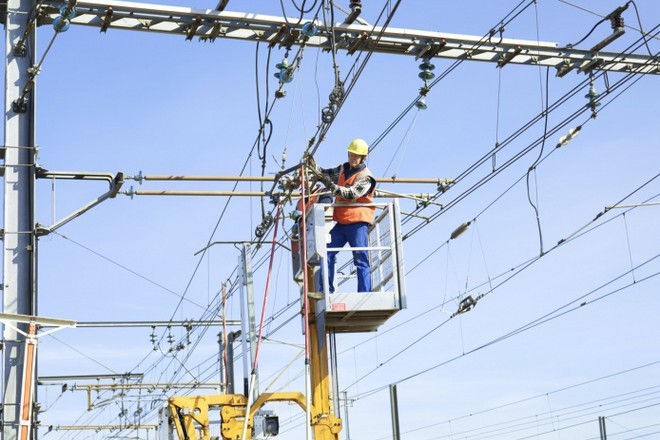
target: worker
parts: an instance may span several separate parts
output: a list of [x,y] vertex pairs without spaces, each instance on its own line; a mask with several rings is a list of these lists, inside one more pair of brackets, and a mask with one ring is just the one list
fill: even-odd
[[[368,248],[368,229],[374,218],[375,206],[349,206],[372,203],[376,181],[365,163],[368,153],[368,144],[362,139],[354,139],[348,146],[348,161],[334,168],[325,169],[316,166],[316,170],[325,186],[336,198],[336,203],[333,214],[333,219],[336,223],[330,232],[330,239],[329,248],[342,248],[347,242],[351,247]],[[357,284],[358,292],[371,292],[371,283],[369,257],[368,250],[353,250],[353,259],[357,274]],[[327,255],[328,273],[328,286],[330,294],[334,292],[334,276],[337,251],[328,251]]]

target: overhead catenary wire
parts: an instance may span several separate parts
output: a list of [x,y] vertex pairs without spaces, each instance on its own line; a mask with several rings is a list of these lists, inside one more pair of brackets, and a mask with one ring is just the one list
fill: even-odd
[[[488,284],[489,288],[488,292],[494,292],[497,288],[492,286],[492,282],[508,275],[512,272],[515,274],[507,277],[507,280],[512,278],[521,270],[530,266],[541,259],[541,256],[535,256],[515,266],[509,270],[501,274],[487,280],[484,284],[473,286],[467,291],[479,289],[484,285]],[[415,266],[407,271],[408,274],[418,267],[437,251],[446,245],[450,241],[448,240],[434,250],[423,260]],[[571,234],[568,239],[564,239],[559,241],[558,245],[562,244],[575,239],[587,232],[584,232],[585,227],[583,227],[578,230],[581,234]],[[623,200],[631,196],[655,179],[660,176],[660,175],[657,175],[645,183],[627,196]],[[444,301],[440,304],[430,309],[430,310],[434,310],[445,305],[451,301],[459,299],[456,297],[448,301]],[[421,316],[426,314],[428,312],[425,312],[410,319],[406,323],[414,321]],[[594,223],[600,219],[601,215],[600,213],[589,223]],[[620,216],[607,220],[606,223],[611,221]],[[499,287],[504,283],[500,283],[497,287]],[[604,225],[605,223],[601,223],[600,226]],[[658,197],[657,195],[652,198]]]
[[[410,110],[416,107],[419,97],[418,95],[413,101],[409,103],[399,115],[395,119],[370,145],[370,151],[371,153],[405,116]],[[533,0],[523,0],[506,15],[504,19],[500,20],[500,28],[507,25],[528,7],[535,3]],[[460,59],[453,62],[426,87],[429,92],[442,80],[446,77],[465,61],[465,59]],[[488,43],[494,31],[493,27],[489,32],[483,35],[479,41],[471,46],[468,50],[475,50]],[[522,10],[517,11],[525,1],[527,1],[527,5]]]
[[[392,13],[396,10],[396,6],[392,11]],[[397,5],[398,5],[398,4],[397,3]],[[391,15],[390,16],[391,18]]]
[[191,300],[186,298],[181,294],[173,290],[168,288],[157,282],[143,275],[123,264],[118,262],[103,254],[57,231],[51,232],[70,242],[114,265],[148,282],[165,291],[174,295],[203,310],[207,308]]
[[[504,282],[500,283],[500,285],[516,276],[520,272],[542,258],[542,256],[537,256],[530,259],[515,267],[509,271],[507,273],[513,271],[515,273],[509,276]],[[584,229],[589,225],[586,225],[578,229],[578,231],[570,235],[565,239],[560,240],[553,249],[577,238],[591,231],[589,230],[585,232]],[[599,213],[590,223],[598,221],[603,213]],[[629,196],[640,190],[643,187],[650,183],[649,181],[631,193]],[[615,219],[612,218],[599,225],[600,226]],[[495,291],[495,287],[491,287],[488,293]],[[504,273],[497,277],[498,278],[505,275],[506,273]],[[657,175],[650,180],[653,180],[659,176]],[[655,198],[659,196],[652,196]],[[596,225],[592,230],[597,227]],[[481,286],[476,286],[477,288]]]
[[[427,221],[414,227],[403,235],[405,240],[448,211],[452,207],[476,190],[491,180],[498,174],[507,168],[544,141],[545,137],[555,135],[559,130],[563,129],[576,118],[589,110],[588,107],[582,107],[547,132],[546,136],[538,138],[499,167],[497,171],[489,174],[482,178],[451,201],[443,204],[443,209],[436,212],[429,216]],[[458,183],[475,170],[487,160],[491,157],[492,151],[487,153],[480,159],[460,174],[454,180],[454,184]],[[530,127],[545,115],[539,114],[537,117],[529,121],[524,128],[519,130],[498,146],[499,149],[515,140],[522,132]],[[617,88],[621,87],[634,76],[632,74],[628,74],[604,93],[601,97],[607,96],[613,93]],[[549,108],[548,112],[555,110],[560,104],[568,99],[568,95],[564,95],[564,97],[557,101]],[[569,93],[576,94],[579,86],[577,86]],[[438,197],[445,192],[443,191]],[[616,99],[617,96],[611,99]]]
[[[304,14],[311,12],[315,8],[317,4],[318,0],[314,0],[313,4],[308,8],[310,9],[305,9],[305,6],[308,0],[302,0],[301,6],[298,6],[295,0],[291,0],[291,1],[295,8],[300,14],[296,25],[299,25],[302,21]],[[292,24],[288,20],[284,4],[284,0],[279,0],[283,16],[287,24]]]
[[[599,406],[603,411],[618,403],[634,400],[633,404],[638,403],[640,399],[658,393],[659,384],[624,393],[620,393],[567,406],[553,412],[523,416],[491,423],[459,432],[453,432],[454,435],[474,435],[495,434],[499,427],[506,426],[519,426],[527,420],[529,425],[537,425],[541,416],[547,421],[551,418],[545,414],[552,414],[557,418],[572,417]],[[570,389],[578,388],[652,366],[657,362],[621,371],[557,390],[553,390],[546,393],[525,398],[475,412],[475,413],[444,420],[409,430],[405,433],[408,434],[438,427],[485,414],[527,403],[561,393]],[[486,428],[490,431],[485,432]]]
[[[556,245],[547,252],[554,250],[614,220],[624,215],[625,212],[615,217],[605,220],[601,218],[605,212],[599,213],[589,222],[564,238],[558,241]],[[492,293],[494,290],[515,277],[521,272],[540,260],[545,255],[540,255],[531,258],[517,265],[508,271],[496,277],[496,279],[506,277],[504,280],[494,287],[491,285],[490,289],[482,296]],[[621,201],[625,200],[646,186],[651,182],[659,177],[660,174],[658,174],[624,197]],[[602,220],[604,221],[596,225],[589,229],[587,227]],[[659,197],[660,195],[653,195],[649,200]],[[483,284],[473,287],[477,289],[483,286]]]
[[435,332],[449,322],[451,318],[448,318],[437,325],[420,337],[417,337],[414,342],[411,343],[384,361],[379,362],[377,366],[360,377],[345,387],[345,389],[349,389],[373,373],[380,368],[401,355],[418,343]]
[[[146,174],[133,178],[137,180],[162,181],[207,181],[211,182],[215,181],[238,182],[271,182],[276,181],[276,176],[227,176],[199,175],[168,175]],[[393,176],[391,177],[375,177],[377,183],[428,184],[443,185],[451,183],[453,179],[442,178],[406,177]]]
[[[544,317],[539,318],[524,325],[515,330],[500,336],[474,348],[440,362],[397,380],[391,383],[399,384],[429,372],[476,352],[510,338],[520,333],[528,330],[572,311],[580,309],[589,304],[602,299],[631,287],[654,278],[660,275],[660,270],[649,276],[639,280],[635,283],[631,282],[623,287],[605,293],[591,301],[585,303],[571,309],[556,316],[549,314]],[[362,392],[354,398],[365,398],[386,389],[389,385]],[[580,297],[581,299],[597,291],[616,280],[610,280],[609,282]],[[660,258],[660,253],[642,264],[643,265]],[[615,278],[618,279],[629,273],[627,271]],[[362,380],[368,376],[366,375],[350,385],[355,385],[358,381]],[[445,325],[446,321],[440,324]],[[641,268],[641,265],[636,266]]]
[[[625,26],[626,27],[642,34],[642,36],[649,37],[654,39],[658,39],[658,35],[652,36],[644,32],[638,8],[636,2],[633,1],[629,1],[628,4],[632,4],[635,10],[635,11],[639,26],[639,28],[636,28],[626,23]],[[584,11],[593,15],[598,16],[604,19],[604,16],[591,10],[587,9],[583,6],[580,6],[566,0],[557,0],[560,2],[580,10]],[[648,46],[648,40],[645,43],[648,53],[652,55],[650,48]]]
[[[418,109],[413,118],[402,139],[400,143],[383,173],[385,175],[388,173],[389,169],[393,162],[395,157],[398,153],[400,148],[403,146],[403,151],[399,160],[399,162],[402,162],[410,140],[410,134],[414,128],[416,122],[421,110]],[[392,176],[395,177],[399,173],[396,169]]]
[[[172,356],[165,356],[161,357],[161,361],[163,360],[162,359],[166,358],[170,359],[170,363],[174,360]],[[155,363],[151,368],[146,370],[145,374],[146,374],[152,369],[156,367]],[[146,356],[144,360],[139,363],[138,362],[138,367],[145,360],[150,356],[148,354],[147,357]],[[195,345],[199,344],[201,340],[201,338],[196,340]],[[192,348],[189,353],[188,356],[194,351],[194,348]],[[175,380],[174,376],[171,381]],[[206,326],[205,328],[207,329],[210,327]],[[166,390],[161,391],[164,393],[165,391]],[[214,376],[215,378],[215,374],[214,372]]]
[[[309,145],[306,151],[313,155],[317,150],[324,139],[332,124],[335,119],[337,114],[341,109],[348,96],[357,82],[360,76],[374,51],[369,49],[364,60],[357,69],[352,80],[345,89],[341,91],[340,97],[337,93],[331,94],[331,100],[334,105],[332,109],[332,117],[327,119],[320,124],[315,134],[309,142]],[[390,11],[379,33],[376,37],[376,41],[380,40],[384,32],[387,28],[400,4],[402,0],[398,0]],[[382,10],[376,24],[380,20],[380,16],[385,12],[388,0]],[[375,23],[370,34],[375,33]],[[341,81],[342,89],[346,81]],[[333,50],[335,50],[333,43]]]
[[[262,153],[258,147],[258,155],[262,162],[262,176],[265,175],[266,160],[267,156],[266,148],[272,134],[272,123],[266,113],[262,121],[260,106],[258,107],[259,119],[259,124],[262,128],[267,123],[271,129],[267,138],[264,139]],[[306,46],[304,40],[296,52],[293,62],[289,68],[292,71],[299,69],[303,54]],[[266,85],[265,108],[268,109],[268,100],[270,95],[268,91],[268,85],[271,50],[273,46],[269,44],[265,78]],[[304,10],[304,6],[307,0],[303,0],[303,5],[300,9],[296,3],[292,0],[296,8],[300,13],[300,17],[297,24],[301,22],[305,13],[310,12],[316,7],[318,0],[315,0],[309,10]],[[275,93],[276,98],[284,96],[282,89],[284,86],[284,82],[280,80],[280,89]],[[261,201],[262,213],[262,218],[265,221],[267,215],[265,211],[264,201],[263,197]],[[323,0],[318,8],[312,20],[315,21],[318,17],[319,11],[323,9]],[[255,61],[255,75],[258,84],[258,57]],[[286,23],[289,23],[287,18],[282,0],[280,2]],[[260,101],[259,90],[257,87],[257,98],[258,106]],[[285,60],[288,55],[290,47],[286,47]],[[261,187],[263,191],[263,183]]]
[[[452,432],[452,435],[458,435],[467,440],[484,440],[499,436],[516,436],[512,438],[519,440],[528,439],[531,435],[537,436],[543,433],[548,434],[559,431],[566,432],[572,432],[577,428],[593,423],[594,418],[606,411],[613,417],[628,413],[647,410],[660,404],[654,396],[645,399],[641,397],[631,402],[606,402],[601,405],[574,410],[570,412],[566,408],[561,408],[562,413],[558,415],[551,411],[531,416],[505,420],[499,423],[475,427],[471,429],[464,429],[459,432]],[[432,435],[432,437],[426,437],[425,440],[437,440],[451,438],[450,435]],[[560,427],[555,426],[560,421]],[[535,434],[530,434],[531,430]]]
[[[419,433],[427,429],[434,429],[436,433],[441,425],[451,425],[463,420],[473,418],[479,415],[483,415],[548,397],[560,393],[610,379],[657,365],[660,361],[656,361],[616,372],[540,394],[531,396],[492,407],[476,411],[465,415],[459,416],[407,430],[404,434]],[[559,415],[554,415],[555,418],[569,418],[589,410],[591,408],[579,409],[588,405],[596,405],[600,402],[609,412],[616,403],[631,401],[631,403],[625,406],[619,405],[616,409],[622,408],[649,400],[640,400],[648,396],[657,394],[657,389],[660,385],[654,385],[629,392],[616,394],[558,409]],[[532,418],[538,421],[538,417],[554,413],[550,412],[528,416],[523,416],[491,423],[480,427],[475,427],[471,430],[461,431],[460,435],[468,435],[472,433],[476,436],[481,434],[490,435],[490,439],[503,425],[512,425],[517,422]],[[452,430],[451,434],[431,437],[435,439],[452,437],[460,434]],[[280,424],[288,427],[300,417],[294,416],[287,421]],[[391,437],[380,437],[374,440],[384,440]],[[280,432],[287,432],[286,428]],[[483,432],[488,428],[489,432]],[[639,407],[633,411],[641,409]],[[465,438],[474,438],[470,436]]]
[[[257,135],[250,151],[244,163],[240,173],[241,176],[250,162],[251,156],[254,150],[258,147],[262,133],[269,115],[272,111],[277,101],[273,101],[269,108],[265,108],[263,120],[260,117],[260,126]],[[213,230],[206,245],[210,244],[226,212],[231,201],[231,196],[230,196],[224,206]],[[191,276],[185,291],[187,292],[197,271],[198,270],[206,252],[205,250],[200,257],[198,263]],[[173,313],[173,316],[177,311],[182,303],[180,301]],[[238,181],[234,185],[233,190],[235,190],[238,184]]]
[[549,80],[549,73],[547,68],[546,70],[545,85],[545,102],[544,107],[540,112],[546,116],[543,119],[543,128],[544,132],[542,138],[543,139],[540,145],[538,156],[529,168],[526,176],[527,198],[530,205],[534,211],[538,231],[539,245],[539,251],[542,255],[544,251],[543,242],[543,235],[538,204],[538,186],[535,181],[536,197],[536,204],[532,199],[530,185],[530,174],[533,173],[536,178],[536,167],[538,163],[542,158],[547,137],[548,122]]
[[[503,147],[511,142],[523,132],[535,124],[539,120],[555,109],[570,97],[578,93],[580,88],[588,81],[586,79],[582,84],[577,86],[570,92],[564,95],[564,97],[554,103],[546,112],[542,112],[534,119],[530,121],[501,144],[497,142],[494,149],[489,152],[469,168],[455,178],[455,183],[457,183],[475,170],[488,158],[492,158],[492,155]],[[399,116],[383,133],[376,141],[372,143],[371,150],[373,150],[378,144],[394,127],[414,105],[417,99],[415,99]],[[430,87],[438,83],[443,77],[454,69],[461,60],[458,60],[433,82]],[[623,58],[627,52],[639,47],[639,39],[634,43],[620,53]],[[408,237],[418,230],[426,226],[429,221],[426,221],[415,229],[407,233],[404,239]],[[620,85],[629,80],[635,73],[630,73],[616,84]],[[479,187],[491,179],[496,173],[490,175],[492,176],[480,182]],[[479,186],[474,186],[462,195],[467,195]],[[429,218],[431,221],[442,213],[442,210]],[[608,89],[606,95],[600,97],[601,100],[613,90]],[[650,32],[657,32],[658,25]],[[451,206],[445,206],[443,210],[444,212]],[[502,171],[504,167],[500,167],[498,171]],[[646,42],[645,36],[641,41]],[[455,199],[457,202],[463,199]],[[565,122],[562,127],[569,123]],[[557,130],[553,130],[552,135]],[[545,136],[541,141],[545,141]],[[509,161],[509,166],[513,161]],[[605,75],[602,72],[600,76]],[[410,219],[406,218],[404,222]]]
[[[493,292],[516,276],[549,253],[551,251],[566,243],[566,240],[560,240],[556,245],[545,254],[533,258],[529,260],[517,270],[502,281],[494,286],[491,286],[490,290],[478,297],[480,299]],[[543,317],[529,323],[529,327],[525,326],[520,328],[516,331],[493,340],[489,343],[463,354],[465,355],[515,335],[519,332],[527,330],[547,321],[563,315],[564,313],[551,318],[548,317],[571,304],[570,303],[554,311]],[[631,196],[655,179],[660,176],[660,174],[654,177],[626,196],[622,201]],[[656,255],[655,257],[630,269],[630,271],[623,274],[620,277],[624,276],[638,268],[643,266],[659,257],[660,255]],[[586,296],[596,292],[612,282],[611,280],[610,282],[602,286],[587,294],[580,297],[573,302],[582,301]],[[349,387],[368,376],[368,375],[384,364],[380,364],[378,367],[362,377],[357,381],[350,385]],[[458,356],[448,361],[437,365],[432,368],[433,369],[457,359],[463,356]],[[604,295],[599,298],[599,300],[619,291],[619,288],[613,292]],[[646,281],[660,274],[659,272],[643,279]],[[630,287],[638,284],[641,280],[636,280],[626,287]],[[433,331],[437,330],[449,320],[441,322]],[[573,311],[589,303],[585,303],[568,311]],[[416,342],[399,352],[400,354],[416,343]],[[593,221],[599,220],[601,216],[597,216]],[[416,375],[404,379],[407,380],[416,376]],[[431,371],[427,369],[423,373]],[[387,360],[392,360],[395,356]],[[489,283],[492,281],[489,277]]]

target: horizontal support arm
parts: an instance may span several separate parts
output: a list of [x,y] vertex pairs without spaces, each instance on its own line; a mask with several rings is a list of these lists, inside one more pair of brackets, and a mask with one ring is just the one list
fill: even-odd
[[[223,176],[201,175],[142,175],[134,177],[126,177],[126,179],[138,180],[163,181],[218,181],[241,182],[271,182],[275,181],[276,176]],[[436,178],[398,177],[394,176],[392,177],[376,177],[376,183],[392,183],[423,184],[448,185],[453,183],[455,179],[447,178]]]
[[[334,24],[335,36],[331,36],[331,29],[320,22],[316,23],[318,30],[314,36],[307,36],[302,31],[303,22],[296,25],[297,19],[266,15],[118,1],[78,1],[77,6],[77,16],[71,20],[72,24],[98,27],[104,30],[109,28],[174,34],[189,40],[195,37],[205,41],[213,41],[217,38],[238,39],[288,47],[300,45],[330,49],[333,39],[337,44],[337,49],[351,52],[358,45],[361,50],[409,56],[420,59],[442,58],[489,62],[501,65],[512,64],[555,67],[558,73],[574,69],[585,72],[586,68],[627,73],[650,74],[660,74],[660,59],[642,54],[627,54],[623,59],[619,53],[598,52],[593,50],[582,50],[571,47],[560,48],[557,43],[528,40],[508,39],[486,40],[482,37],[458,34],[397,28],[384,28],[354,23],[338,23]],[[41,24],[50,23],[59,16],[59,8],[66,3],[45,1],[41,3],[44,14]]]

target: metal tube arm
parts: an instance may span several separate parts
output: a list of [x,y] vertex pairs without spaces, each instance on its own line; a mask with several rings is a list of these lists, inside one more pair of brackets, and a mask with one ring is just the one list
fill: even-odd
[[37,224],[37,235],[46,235],[54,231],[60,227],[88,211],[95,206],[108,199],[116,197],[124,182],[124,174],[120,171],[114,176],[108,173],[72,172],[56,172],[37,167],[36,174],[36,178],[47,178],[71,180],[100,180],[107,181],[109,185],[109,190],[97,198],[88,203],[81,208],[67,216],[50,226],[45,226]]

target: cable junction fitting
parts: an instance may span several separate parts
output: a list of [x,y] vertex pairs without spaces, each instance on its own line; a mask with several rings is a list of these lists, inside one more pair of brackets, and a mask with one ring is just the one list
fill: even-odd
[[60,8],[60,15],[54,19],[53,23],[53,27],[56,33],[64,32],[68,30],[70,26],[70,20],[76,16],[76,8],[75,6],[76,2],[72,0],[72,2]]
[[510,62],[518,55],[522,52],[522,48],[520,45],[516,45],[514,49],[512,51],[504,53],[497,62],[497,67],[501,68]]
[[[24,87],[20,97],[13,101],[12,106],[12,110],[16,113],[26,113],[28,108],[27,103],[27,96],[32,90],[34,86],[36,76],[40,73],[43,62],[53,44],[56,37],[59,33],[67,30],[70,25],[70,21],[76,14],[76,0],[71,0],[70,3],[66,4],[60,8],[60,14],[53,22],[53,26],[56,32],[49,43],[38,64],[28,69],[28,79]],[[15,50],[21,51],[21,48],[16,47]],[[27,29],[24,35],[27,36]],[[24,43],[19,43],[19,45]]]
[[591,52],[596,52],[602,49],[617,39],[625,33],[624,20],[621,14],[627,9],[630,2],[628,2],[624,5],[620,6],[605,17],[606,21],[608,19],[610,20],[613,33],[591,48]]
[[578,135],[582,127],[580,124],[579,126],[570,129],[568,133],[560,138],[558,143],[555,148],[559,148],[565,145]]
[[301,32],[306,38],[310,38],[313,37],[317,34],[318,30],[318,26],[313,22],[307,22],[302,26],[301,31]]
[[322,113],[321,118],[323,122],[328,124],[332,122],[335,118],[338,106],[344,96],[344,90],[343,83],[340,82],[334,87],[329,96],[329,105],[322,109]]
[[423,110],[427,109],[428,107],[425,100],[427,94],[430,90],[427,86],[420,88],[420,95],[418,99],[415,103],[415,105],[418,109]]
[[346,24],[351,24],[358,18],[362,11],[362,4],[361,0],[351,0],[350,5],[351,11],[349,15],[347,17],[344,22]]
[[43,9],[37,9],[36,13],[31,17],[25,28],[25,30],[19,41],[15,45],[12,52],[17,57],[25,57],[27,53],[26,41],[43,15]]
[[267,231],[273,223],[274,220],[271,214],[267,213],[263,218],[261,224],[256,227],[255,230],[255,236],[260,239],[265,235]]
[[476,306],[477,302],[476,298],[475,300],[471,295],[469,295],[463,299],[459,304],[457,311],[452,315],[452,317],[456,316],[456,315],[465,313],[471,310]]
[[434,78],[435,74],[432,72],[435,68],[434,64],[430,63],[430,59],[426,58],[423,63],[419,64],[419,69],[422,71],[418,74],[419,78],[424,79],[425,86],[428,86],[428,81]]
[[427,109],[427,105],[425,101],[425,97],[430,90],[429,84],[429,80],[433,79],[436,75],[432,72],[435,68],[435,65],[430,62],[430,58],[424,58],[424,62],[419,65],[419,69],[422,71],[417,75],[425,82],[422,88],[420,88],[420,97],[415,103],[415,105],[418,109],[423,110]]
[[125,180],[132,180],[136,181],[141,185],[143,180],[146,180],[144,175],[143,175],[141,169],[136,176],[125,176]]
[[286,84],[290,83],[293,79],[293,73],[294,67],[289,64],[286,56],[281,62],[276,65],[276,67],[279,71],[273,74],[279,80],[280,84]]
[[103,22],[101,26],[100,32],[105,33],[111,24],[112,20],[113,13],[113,9],[110,5],[106,10],[105,14],[103,18]]
[[450,240],[453,240],[457,238],[461,235],[467,230],[471,223],[472,222],[465,222],[458,227],[452,232],[450,236]]
[[585,96],[589,101],[586,106],[591,109],[592,114],[591,117],[596,119],[597,115],[597,108],[602,104],[598,100],[599,94],[596,90],[592,79],[591,79],[588,93]]

